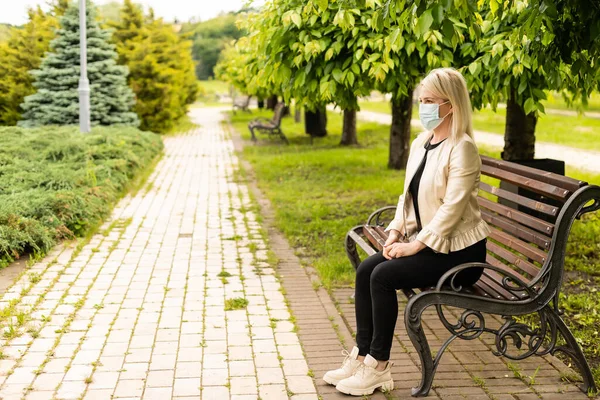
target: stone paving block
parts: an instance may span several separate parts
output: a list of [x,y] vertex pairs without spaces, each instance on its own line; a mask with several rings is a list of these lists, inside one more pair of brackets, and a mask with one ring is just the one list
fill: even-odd
[[287,398],[287,393],[285,385],[261,385],[259,388],[259,395],[262,400],[279,400]]
[[183,378],[179,379],[175,379],[174,382],[173,392],[173,396],[195,396],[196,400],[200,395],[200,379],[192,378]]
[[231,394],[242,395],[255,395],[257,392],[257,384],[256,377],[231,377],[230,382]]
[[161,400],[170,399],[172,395],[173,389],[170,387],[161,387],[157,388],[146,388],[143,395],[142,400]]

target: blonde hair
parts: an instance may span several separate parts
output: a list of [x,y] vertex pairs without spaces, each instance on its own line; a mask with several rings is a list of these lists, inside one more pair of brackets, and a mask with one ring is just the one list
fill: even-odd
[[473,139],[472,116],[472,107],[469,94],[465,80],[461,73],[452,68],[439,68],[431,71],[421,82],[421,87],[431,92],[438,97],[449,101],[452,107],[451,122],[451,137],[455,142],[464,132]]

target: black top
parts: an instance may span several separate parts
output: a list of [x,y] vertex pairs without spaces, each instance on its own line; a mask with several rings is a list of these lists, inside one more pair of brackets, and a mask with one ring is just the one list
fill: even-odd
[[432,150],[438,147],[445,139],[437,143],[432,145],[430,142],[432,138],[430,138],[424,146],[426,150],[425,154],[412,179],[409,185],[409,192],[411,195],[416,216],[417,222],[417,228],[419,232],[422,228],[418,203],[418,192],[421,179],[426,164],[428,151]]

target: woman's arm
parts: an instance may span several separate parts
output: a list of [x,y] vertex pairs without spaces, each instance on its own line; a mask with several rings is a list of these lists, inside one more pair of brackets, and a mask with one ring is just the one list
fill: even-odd
[[401,232],[404,226],[404,215],[403,217],[404,201],[405,196],[403,193],[399,198],[395,213],[394,219],[390,222],[388,226],[385,230],[385,232],[390,231],[390,236],[394,235],[397,240],[400,235],[400,231]]
[[468,202],[480,173],[481,160],[476,147],[472,142],[464,141],[453,149],[450,160],[447,185],[443,203],[438,210],[431,221],[418,233],[417,240],[423,243],[437,252],[448,253],[450,249],[450,243],[449,236],[457,226]]

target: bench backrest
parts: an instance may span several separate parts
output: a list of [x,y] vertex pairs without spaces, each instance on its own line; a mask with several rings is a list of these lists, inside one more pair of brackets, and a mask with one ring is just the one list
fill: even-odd
[[[482,161],[480,191],[478,199],[483,219],[487,222],[491,229],[487,247],[487,262],[495,267],[508,270],[519,277],[537,291],[541,291],[546,286],[559,287],[562,277],[566,240],[579,205],[574,205],[574,194],[589,184],[582,181],[514,163],[496,159],[481,155]],[[541,196],[535,200],[522,195],[519,191],[508,191],[506,185],[490,185],[490,179],[496,183],[503,182],[534,193]],[[500,278],[492,273],[490,278]],[[483,285],[487,284],[484,276]],[[494,279],[490,279],[490,287]]]
[[285,105],[284,103],[277,103],[274,110],[274,115],[272,120],[271,121],[274,126],[278,128],[280,126],[284,111]]

